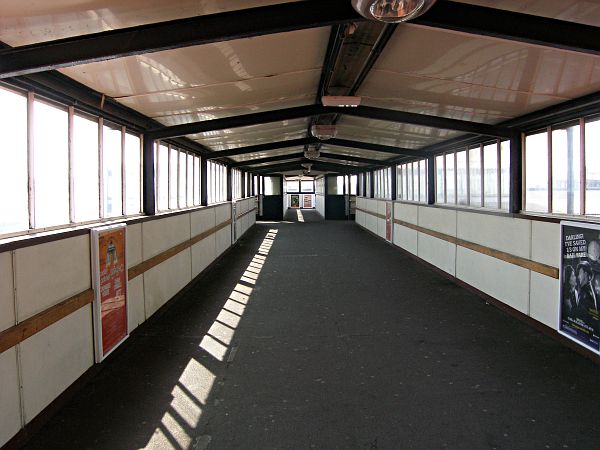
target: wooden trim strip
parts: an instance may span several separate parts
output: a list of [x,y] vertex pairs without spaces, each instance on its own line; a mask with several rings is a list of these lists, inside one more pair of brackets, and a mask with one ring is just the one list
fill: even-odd
[[386,216],[384,215],[383,215],[369,211],[367,211],[357,207],[355,207],[355,211],[359,211],[376,217],[380,219],[386,220]]
[[183,242],[139,264],[128,269],[128,280],[131,280],[167,260],[211,235],[232,224],[232,220],[228,218],[228,220],[218,225],[217,226],[202,233],[189,240]]
[[94,292],[91,288],[53,306],[29,318],[18,324],[0,332],[0,353],[2,353],[67,316],[94,301]]
[[481,245],[428,229],[406,222],[394,218],[394,223],[457,245],[495,258],[547,276],[555,279],[559,279],[559,269],[554,267],[517,256]]
[[257,210],[256,206],[248,211],[237,216],[236,219],[237,220]]

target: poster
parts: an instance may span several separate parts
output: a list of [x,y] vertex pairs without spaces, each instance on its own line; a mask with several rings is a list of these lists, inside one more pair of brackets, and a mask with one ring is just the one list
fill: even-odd
[[300,196],[296,194],[292,194],[294,195],[291,195],[290,204],[291,208],[299,208],[300,206]]
[[600,354],[600,326],[599,317],[600,297],[600,225],[585,224],[572,222],[561,222],[561,251],[560,286],[559,331],[566,336]]
[[313,207],[312,202],[312,195],[303,195],[303,208],[308,209]]
[[94,303],[94,326],[96,361],[100,362],[123,341],[128,337],[127,271],[126,258],[126,225],[122,224],[91,230],[93,279],[95,296]]
[[386,240],[390,242],[392,241],[392,203],[390,202],[386,202],[386,234]]

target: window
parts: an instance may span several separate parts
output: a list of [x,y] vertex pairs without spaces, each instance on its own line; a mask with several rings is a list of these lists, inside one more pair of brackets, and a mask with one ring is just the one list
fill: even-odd
[[444,162],[445,160],[443,155],[439,155],[435,157],[436,173],[436,203],[446,203],[445,194],[445,173]]
[[565,128],[552,130],[552,212],[566,214],[581,214],[580,191],[581,158],[580,131],[579,124]]
[[155,156],[156,168],[157,190],[157,209],[160,211],[168,210],[169,206],[168,204],[169,194],[169,147],[163,144],[157,144],[156,148],[157,152]]
[[498,208],[498,174],[498,144],[496,143],[484,145],[483,152],[484,199],[483,203],[484,207]]
[[510,195],[510,141],[502,141],[500,145],[500,177],[501,203],[500,205],[501,209],[507,210],[509,209]]
[[72,161],[73,173],[73,205],[75,222],[81,222],[99,219],[100,215],[99,200],[99,148],[98,121],[75,115],[73,119]]
[[[351,175],[350,178],[350,195],[357,195],[357,187],[358,177],[355,175]],[[313,180],[309,181],[311,189],[310,193],[311,192],[313,191]],[[310,191],[305,191],[308,192]]]
[[477,146],[468,150],[469,166],[469,204],[472,206],[483,206],[482,201],[482,182],[481,147]]
[[468,191],[468,184],[467,161],[467,150],[456,153],[457,193],[457,203],[461,205],[467,205],[469,200]]
[[125,205],[125,215],[132,215],[139,214],[141,211],[141,164],[142,160],[141,155],[142,150],[141,145],[141,139],[137,136],[126,132],[125,137],[125,190],[126,194]]
[[314,192],[314,182],[311,178],[311,180],[301,180],[300,185],[301,192],[307,193],[311,193]]
[[11,195],[0,195],[0,234],[8,233],[27,229],[29,225],[28,198],[27,120],[27,97],[0,88],[0,126],[3,142],[0,148],[0,192],[6,193],[10,191]]
[[446,181],[445,179],[446,191],[446,203],[456,203],[456,192],[455,185],[456,187],[455,166],[455,153],[445,154],[445,173]]
[[594,120],[585,123],[585,213],[588,215],[600,215],[600,120]]
[[402,164],[396,167],[398,176],[397,180],[397,199],[408,201],[427,202],[428,201],[427,188],[427,160],[421,160],[413,162]]
[[103,183],[104,217],[117,217],[122,215],[122,132],[120,128],[104,125],[102,128],[102,151],[103,173]]

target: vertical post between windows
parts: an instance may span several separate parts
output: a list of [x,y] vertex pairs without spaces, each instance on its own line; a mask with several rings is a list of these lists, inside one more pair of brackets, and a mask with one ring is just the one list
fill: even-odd
[[547,212],[550,213],[553,211],[553,176],[553,171],[552,148],[553,148],[552,141],[552,128],[550,125],[547,129],[547,140],[548,162],[548,193],[547,191],[548,198],[548,208]]
[[436,196],[436,187],[435,183],[436,177],[435,156],[432,155],[427,157],[427,204],[431,205],[435,204]]
[[208,162],[206,158],[202,157],[200,159],[200,202],[201,206],[208,206],[208,178],[207,174],[208,170],[207,171]]
[[525,190],[523,188],[525,180],[525,170],[523,146],[524,136],[522,136],[520,132],[515,132],[514,136],[511,137],[510,142],[510,160],[509,199],[509,213],[517,213],[521,212],[524,202],[523,194]]
[[105,216],[104,193],[105,192],[104,173],[103,142],[104,144],[103,133],[104,120],[103,117],[99,117],[98,122],[98,170],[99,174],[98,178],[99,186],[99,216],[102,220]]
[[69,190],[69,220],[71,224],[75,222],[74,193],[75,186],[74,185],[74,144],[73,139],[74,127],[74,106],[69,106],[68,109],[68,161]]
[[126,171],[126,127],[122,125],[121,130],[121,192],[122,199],[121,208],[121,215],[125,216],[126,212],[126,207],[127,199],[126,195],[127,187],[126,178],[127,180]]
[[497,171],[497,175],[496,173],[497,179],[497,205],[498,209],[502,209],[501,177],[502,168],[501,161],[501,140],[497,138],[497,165],[496,163]]
[[233,198],[233,175],[231,166],[227,166],[226,169],[226,201],[231,202]]
[[158,175],[161,169],[159,165],[159,159],[157,154],[156,175],[154,170],[155,162],[154,160],[155,156],[154,150],[155,146],[155,141],[149,135],[143,135],[142,140],[143,145],[142,158],[143,169],[142,176],[142,186],[143,212],[147,215],[156,215],[156,200],[158,186],[155,180],[160,178]]
[[580,133],[580,207],[581,215],[586,215],[586,189],[587,183],[586,178],[587,174],[586,167],[586,144],[585,123],[585,119],[581,117],[579,121]]

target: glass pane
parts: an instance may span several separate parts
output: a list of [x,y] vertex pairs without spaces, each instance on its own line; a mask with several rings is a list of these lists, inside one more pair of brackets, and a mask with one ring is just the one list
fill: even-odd
[[[355,175],[351,175],[350,178],[350,195],[357,195],[357,176]],[[312,180],[310,182],[311,188],[312,190],[312,184],[313,184]]]
[[475,148],[469,149],[469,185],[470,205],[479,207],[482,206],[481,183],[481,155],[480,146]]
[[178,198],[178,207],[182,208],[187,206],[186,198],[186,194],[187,186],[186,188],[187,162],[187,157],[186,153],[182,152],[178,152],[179,166],[179,170],[178,175],[179,179]]
[[296,180],[290,180],[292,181],[287,181],[286,186],[287,192],[293,192],[291,193],[299,192],[299,182]]
[[265,191],[264,195],[281,195],[280,177],[273,177],[265,176],[264,179]]
[[194,205],[200,205],[200,188],[201,190],[200,181],[200,158],[194,155]]
[[161,144],[158,149],[158,167],[157,171],[158,189],[158,200],[157,204],[158,210],[163,211],[168,209],[168,174],[169,164],[168,147]]
[[187,205],[190,206],[194,205],[194,156],[190,154],[187,157]]
[[125,157],[126,179],[126,197],[125,214],[130,215],[135,214],[139,214],[141,210],[141,142],[139,137],[131,134],[125,133]]
[[461,151],[456,153],[456,160],[457,168],[456,166],[457,176],[457,196],[458,204],[463,205],[468,205],[467,190],[467,184],[468,180],[467,171],[467,151]]
[[301,183],[301,192],[313,192],[314,190],[314,184],[313,180],[302,180]]
[[422,202],[427,202],[427,160],[422,160],[419,162],[420,178],[420,196],[419,200]]
[[67,112],[38,101],[34,101],[33,133],[34,145],[34,172],[35,194],[35,224],[36,228],[52,226],[69,223],[69,173],[68,150],[68,116]]
[[175,148],[171,148],[169,154],[169,209],[177,209],[178,189],[178,152]]
[[74,220],[78,222],[94,220],[100,218],[99,203],[98,139],[98,129],[99,125],[97,121],[91,120],[75,115],[73,119],[73,153],[72,151],[73,196]]
[[411,162],[412,172],[412,180],[413,184],[412,189],[412,200],[414,201],[418,201],[419,199],[419,169],[418,162],[413,162],[412,164]]
[[435,157],[436,173],[436,203],[445,203],[444,192],[444,155],[440,155]]
[[510,195],[510,141],[502,141],[501,144],[501,209],[507,210],[509,209]]
[[116,217],[122,215],[122,156],[121,143],[122,134],[120,129],[114,129],[107,126],[103,126],[103,165],[104,199],[104,217]]
[[529,211],[542,212],[548,212],[548,151],[547,132],[526,136],[525,143],[526,185],[526,196],[525,209]]
[[580,127],[578,125],[564,129],[557,129],[552,131],[552,212],[566,214],[581,214],[580,199],[580,160],[581,156],[580,139]]
[[495,143],[484,146],[483,164],[484,166],[484,207],[498,208],[498,149],[497,143]]
[[586,150],[585,154],[586,176],[586,215],[600,215],[600,120],[590,122],[585,124],[585,144]]
[[447,194],[446,199],[447,203],[456,203],[455,186],[455,168],[454,153],[445,155],[446,169],[446,192]]
[[28,173],[27,150],[27,98],[0,88],[0,131],[3,141],[0,147],[0,192],[4,193],[0,197],[0,233],[5,233],[29,229],[28,200]]

